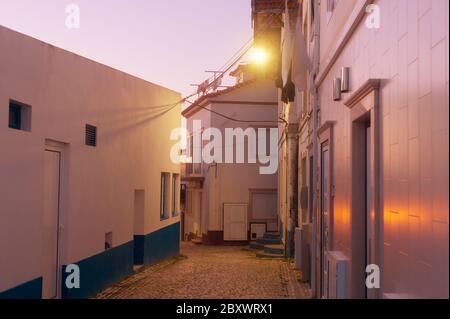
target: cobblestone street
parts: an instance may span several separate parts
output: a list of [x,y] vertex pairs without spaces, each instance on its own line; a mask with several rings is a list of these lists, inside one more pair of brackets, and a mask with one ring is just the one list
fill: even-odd
[[257,259],[255,253],[240,247],[195,245],[191,243],[182,243],[181,248],[182,257],[174,258],[146,268],[101,292],[95,298],[104,299],[146,299],[163,298],[196,299],[213,298],[252,299],[307,298],[307,290],[299,285],[291,265],[283,260]]

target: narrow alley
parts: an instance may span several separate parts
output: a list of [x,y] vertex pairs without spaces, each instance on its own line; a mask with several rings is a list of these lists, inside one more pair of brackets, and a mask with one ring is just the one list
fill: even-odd
[[254,298],[263,299],[307,298],[306,289],[303,289],[296,279],[297,275],[292,269],[291,264],[284,260],[256,258],[254,253],[241,246],[213,246],[197,245],[190,243],[181,243],[181,257],[172,258],[146,268],[118,283],[113,285],[97,295],[96,299],[151,299],[155,298],[182,299],[204,299],[217,298],[250,299]]
[[136,299],[152,312],[184,318],[220,303],[226,311],[204,312],[209,319],[225,314],[265,314],[276,317],[305,314],[303,304],[311,304],[315,312],[331,309],[316,304],[337,299],[449,299],[449,167],[449,0],[218,0],[124,1],[78,0],[65,4],[60,0],[0,0],[0,302],[12,300],[72,300],[90,299],[120,305]]

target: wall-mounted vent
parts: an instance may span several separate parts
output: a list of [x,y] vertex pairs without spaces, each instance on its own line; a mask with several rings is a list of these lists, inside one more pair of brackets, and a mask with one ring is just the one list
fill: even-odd
[[87,124],[86,123],[85,132],[85,144],[89,146],[96,147],[97,145],[97,127]]
[[343,67],[341,71],[341,92],[349,92],[350,90],[350,68],[348,67]]
[[336,101],[340,101],[341,99],[341,79],[337,77],[337,78],[334,79],[333,84],[333,100]]

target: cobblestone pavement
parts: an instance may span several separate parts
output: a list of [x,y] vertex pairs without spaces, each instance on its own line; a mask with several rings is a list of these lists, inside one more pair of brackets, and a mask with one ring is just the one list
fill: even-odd
[[195,299],[215,298],[220,299],[229,298],[234,299],[307,298],[307,289],[299,285],[291,264],[283,260],[259,259],[255,257],[255,253],[240,247],[194,245],[190,243],[182,243],[181,248],[182,257],[170,259],[144,269],[105,290],[95,297],[101,299],[154,299],[158,298]]

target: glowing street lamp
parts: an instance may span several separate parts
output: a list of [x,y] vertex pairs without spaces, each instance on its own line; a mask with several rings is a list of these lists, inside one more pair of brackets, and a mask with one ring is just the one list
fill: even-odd
[[260,48],[253,48],[251,56],[253,62],[254,62],[257,64],[262,65],[266,63],[268,59],[268,55],[267,53],[264,49]]

